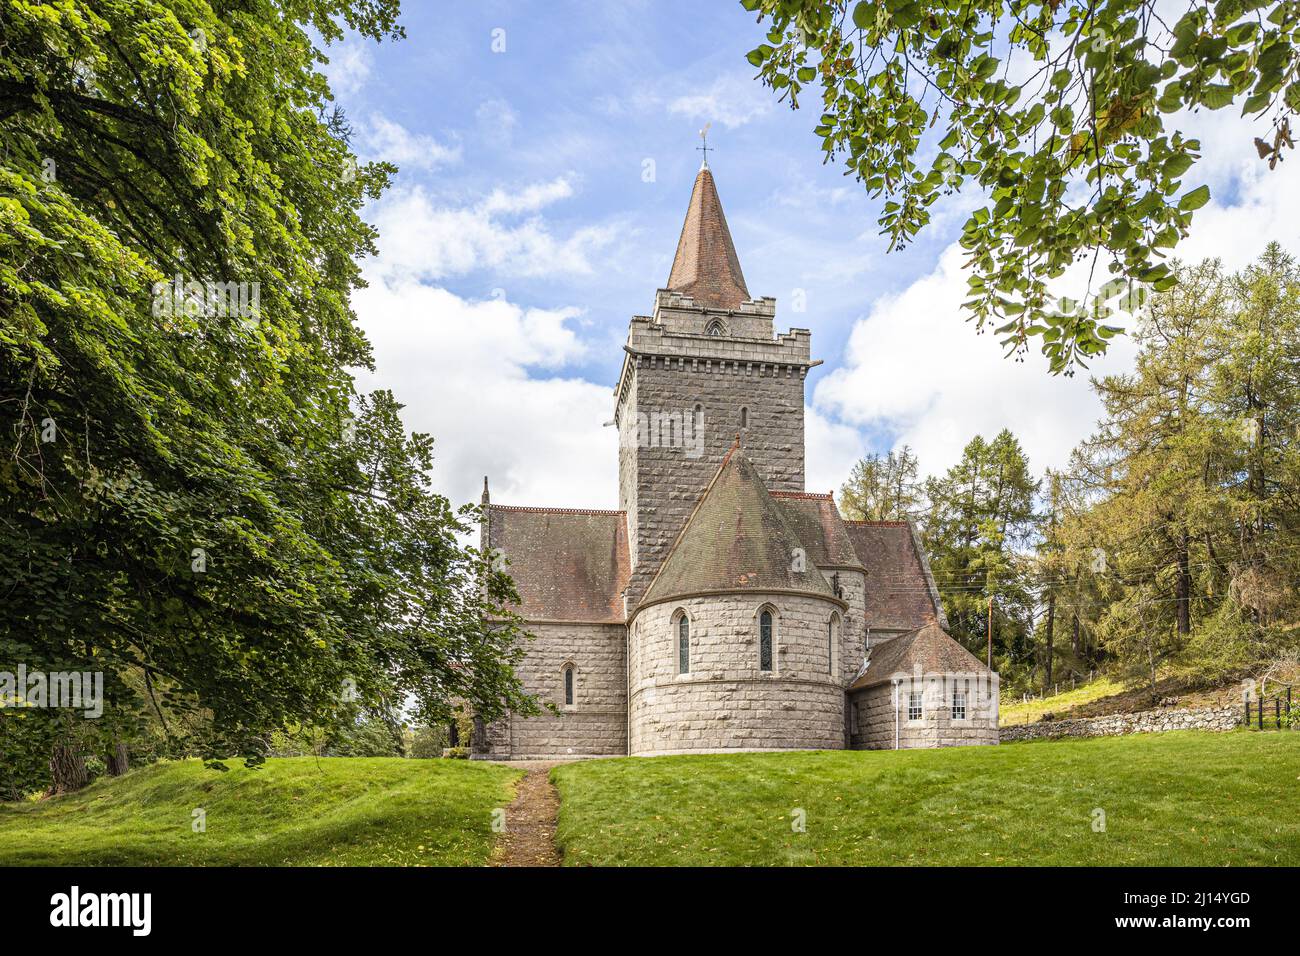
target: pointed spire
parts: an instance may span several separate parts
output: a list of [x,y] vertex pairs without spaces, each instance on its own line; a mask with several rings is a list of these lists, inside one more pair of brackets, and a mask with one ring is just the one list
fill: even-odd
[[711,172],[706,163],[697,175],[667,286],[669,290],[689,295],[700,305],[717,309],[735,309],[750,298]]

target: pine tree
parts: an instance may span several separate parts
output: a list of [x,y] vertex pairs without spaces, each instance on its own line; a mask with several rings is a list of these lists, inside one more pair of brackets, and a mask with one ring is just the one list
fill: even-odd
[[942,477],[929,479],[925,485],[929,507],[924,530],[925,542],[953,636],[983,659],[991,612],[995,666],[1007,679],[1033,666],[1032,627],[1034,600],[1024,578],[1028,569],[1025,550],[1035,534],[1037,523],[1034,502],[1039,483],[1032,478],[1027,458],[1014,436],[1004,429],[991,443],[978,435],[966,445],[961,461]]
[[840,510],[850,520],[890,521],[914,519],[922,510],[923,495],[921,483],[918,479],[918,460],[909,446],[904,445],[897,453],[892,450],[885,456],[873,453],[856,463],[849,479],[841,488]]

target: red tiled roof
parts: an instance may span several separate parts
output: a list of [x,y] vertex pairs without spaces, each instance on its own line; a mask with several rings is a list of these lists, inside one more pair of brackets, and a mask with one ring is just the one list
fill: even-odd
[[492,504],[487,509],[490,548],[503,552],[521,599],[517,612],[530,621],[576,621],[600,623],[622,623],[624,619],[622,596],[630,575],[630,566],[625,512],[613,511],[504,506]]
[[832,597],[832,589],[817,567],[812,555],[806,554],[803,569],[796,571],[795,548],[808,548],[788,519],[786,508],[769,494],[756,470],[737,444],[730,449],[647,590],[643,603],[704,591],[801,590]]
[[862,563],[846,530],[844,521],[836,508],[832,495],[801,492],[773,491],[771,496],[776,499],[807,549],[808,559],[820,567],[860,567]]
[[886,640],[870,649],[865,670],[848,689],[855,690],[889,681],[895,677],[911,677],[919,670],[921,674],[969,673],[988,673],[985,665],[952,638],[936,622]]
[[736,309],[750,297],[710,170],[703,166],[696,178],[686,216],[666,288],[689,295],[700,305],[720,309]]
[[844,521],[845,529],[866,572],[866,607],[865,620],[870,627],[882,629],[917,628],[937,621],[936,609],[909,524],[904,521],[874,522]]

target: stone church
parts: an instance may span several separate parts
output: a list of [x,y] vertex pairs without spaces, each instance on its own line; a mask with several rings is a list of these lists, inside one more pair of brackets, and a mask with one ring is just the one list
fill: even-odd
[[533,636],[518,672],[528,690],[556,706],[556,714],[508,718],[474,730],[473,757],[499,759],[805,749],[877,749],[997,743],[997,676],[945,633],[946,619],[916,531],[908,522],[845,521],[829,494],[805,491],[804,380],[814,361],[808,329],[775,334],[775,299],[749,295],[708,163],[698,173],[666,287],[656,292],[653,315],[632,317],[614,403],[619,442],[619,510],[540,508],[492,503],[485,479],[481,546],[504,559],[522,600],[518,609]]

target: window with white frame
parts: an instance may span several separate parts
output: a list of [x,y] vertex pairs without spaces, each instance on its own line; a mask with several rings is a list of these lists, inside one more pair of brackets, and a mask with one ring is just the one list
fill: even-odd
[[958,686],[954,681],[951,710],[951,718],[954,720],[963,720],[967,718],[967,693],[968,685]]
[[918,720],[923,718],[923,692],[919,691],[910,691],[908,701],[908,720]]

